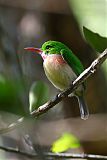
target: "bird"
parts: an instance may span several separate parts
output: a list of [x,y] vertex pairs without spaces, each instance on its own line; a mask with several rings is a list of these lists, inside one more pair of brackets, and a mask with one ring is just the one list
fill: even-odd
[[[48,79],[58,90],[63,91],[70,87],[70,86],[75,79],[84,71],[84,68],[81,62],[77,56],[73,53],[71,49],[67,47],[64,43],[57,41],[50,40],[45,42],[44,42],[41,47],[42,48],[29,47],[23,48],[26,50],[39,53],[41,56],[43,60],[43,67],[46,75]],[[85,100],[84,95],[86,87],[86,85],[84,81],[70,96],[74,96],[78,99],[80,112],[81,118],[82,119],[86,120],[89,116],[89,112],[88,107]]]

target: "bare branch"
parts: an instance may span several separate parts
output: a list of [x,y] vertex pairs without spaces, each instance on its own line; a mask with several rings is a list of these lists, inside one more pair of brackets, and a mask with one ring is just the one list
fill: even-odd
[[[100,155],[88,154],[80,154],[66,153],[58,153],[44,152],[43,154],[47,159],[50,158],[56,158],[60,159],[64,158],[69,159],[73,158],[78,159],[98,159],[102,160],[105,159],[107,160],[107,156]],[[33,154],[23,151],[21,151],[17,148],[13,148],[9,147],[0,146],[0,150],[7,151],[5,152],[13,153],[27,157],[31,158],[35,158],[39,156],[35,153],[36,154]]]
[[[53,107],[61,101],[75,90],[76,90],[79,85],[81,84],[89,77],[93,74],[95,73],[95,72],[102,63],[106,60],[107,56],[107,49],[104,49],[106,50],[97,57],[99,58],[96,58],[88,68],[83,71],[71,85],[69,88],[57,95],[51,100],[46,103],[38,108],[39,109],[35,110],[29,114],[33,117],[37,117],[42,114],[43,114]],[[16,122],[11,124],[5,128],[0,130],[0,134],[1,134],[5,133],[14,129],[23,122],[25,118],[23,117],[21,117],[21,118],[16,121]]]
[[9,147],[0,146],[0,150],[7,151],[5,152],[13,153],[24,156],[32,158],[35,157],[37,157],[37,154],[31,154],[27,152],[21,151],[17,148],[13,148]]
[[53,100],[48,101],[48,102],[41,106],[36,110],[31,113],[32,116],[36,117],[46,112],[51,108],[53,107],[57,104],[63,99],[73,92],[75,90],[76,90],[79,85],[84,82],[87,78],[93,74],[94,74],[94,73],[100,65],[104,62],[107,57],[107,49],[101,54],[100,54],[98,58],[94,60],[90,66],[81,73],[77,79],[73,82],[69,88],[59,94],[55,97],[54,96]]

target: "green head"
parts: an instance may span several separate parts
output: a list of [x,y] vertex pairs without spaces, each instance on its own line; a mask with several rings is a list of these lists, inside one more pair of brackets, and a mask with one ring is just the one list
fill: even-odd
[[52,40],[45,42],[42,46],[41,48],[28,47],[24,49],[31,51],[39,53],[41,56],[43,52],[44,55],[55,54],[61,54],[61,50],[64,49],[67,51],[71,51],[70,50],[67,46],[60,42],[56,41],[50,41]]
[[46,42],[45,42],[42,46],[41,50],[46,54],[61,54],[61,51],[62,49],[69,50],[69,48],[67,46],[60,42],[56,41],[48,41]]

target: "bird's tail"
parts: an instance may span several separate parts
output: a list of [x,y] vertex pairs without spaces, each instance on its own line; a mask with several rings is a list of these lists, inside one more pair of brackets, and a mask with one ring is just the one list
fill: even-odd
[[78,99],[79,105],[81,117],[81,119],[85,119],[84,120],[88,119],[89,115],[89,112],[88,107],[83,96],[79,96],[77,97]]

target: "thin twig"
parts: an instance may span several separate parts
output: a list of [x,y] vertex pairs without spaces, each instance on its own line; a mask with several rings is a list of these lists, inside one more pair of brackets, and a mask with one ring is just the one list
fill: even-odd
[[[48,158],[60,158],[58,159],[64,158],[69,159],[73,158],[78,159],[98,159],[102,160],[105,159],[107,160],[107,156],[101,155],[87,154],[81,154],[67,153],[58,153],[44,152],[43,155]],[[0,150],[7,151],[5,152],[13,153],[27,157],[31,158],[35,158],[38,157],[38,154],[34,153],[36,154],[32,153],[29,153],[24,151],[20,151],[18,148],[14,148],[8,147],[0,146]]]
[[[89,77],[93,74],[95,73],[95,72],[102,63],[106,60],[107,56],[107,49],[105,49],[105,51],[98,56],[99,57],[95,59],[88,68],[83,71],[71,85],[69,88],[57,95],[51,100],[46,103],[38,108],[39,109],[35,110],[29,114],[33,117],[37,117],[42,114],[43,114],[53,107],[61,101],[75,90],[76,90],[79,85],[81,84]],[[25,118],[23,117],[21,117],[21,118],[16,121],[16,122],[11,124],[5,128],[0,130],[0,134],[1,134],[5,133],[14,129],[23,122]]]

